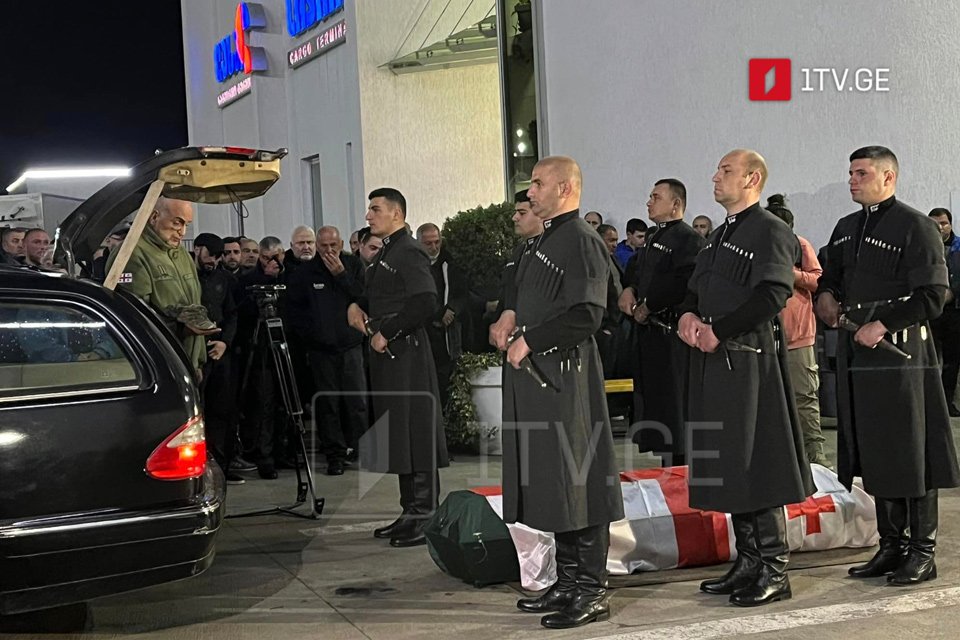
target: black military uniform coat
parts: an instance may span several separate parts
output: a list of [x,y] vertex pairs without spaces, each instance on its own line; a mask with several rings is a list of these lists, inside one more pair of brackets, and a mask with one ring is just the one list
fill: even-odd
[[606,301],[608,274],[607,252],[597,232],[573,211],[545,221],[543,234],[528,244],[518,265],[513,291],[504,297],[517,313],[517,323],[534,353],[529,356],[555,388],[541,388],[529,374],[506,363],[503,390],[503,515],[505,522],[519,522],[544,531],[565,532],[622,519],[623,506],[599,356],[593,336],[600,324]]
[[[698,255],[684,310],[694,310],[713,328],[722,345],[712,354],[692,349],[689,380],[689,418],[691,422],[690,507],[734,513],[744,513],[802,501],[814,490],[802,443],[802,435],[788,375],[785,340],[777,316],[792,293],[798,245],[790,227],[756,204],[731,217],[712,233],[705,248]],[[761,351],[737,351],[735,344]],[[734,333],[725,337],[725,329]]]
[[676,332],[680,304],[685,300],[689,279],[694,270],[697,255],[706,241],[682,219],[658,224],[647,236],[646,242],[629,261],[623,280],[624,287],[633,287],[638,303],[645,303],[657,320],[672,327],[668,329],[650,322],[634,327],[638,358],[634,376],[635,394],[639,395],[639,420],[656,424],[643,425],[632,437],[642,451],[671,452],[675,462],[685,453],[684,425],[686,413],[690,350]]
[[960,476],[929,320],[940,315],[948,282],[942,240],[936,224],[925,215],[891,198],[840,219],[828,245],[828,260],[817,292],[832,291],[848,318],[861,325],[878,319],[891,331],[884,337],[912,356],[909,360],[880,348],[869,349],[853,342],[853,333],[841,329],[838,351],[838,467],[840,479],[849,489],[854,476],[862,476],[866,491],[884,498],[919,497],[929,489],[959,486]]
[[395,358],[371,350],[369,357],[372,407],[376,421],[386,417],[384,422],[376,423],[363,437],[360,444],[362,465],[366,469],[383,473],[408,474],[416,472],[431,472],[448,465],[446,442],[442,423],[436,372],[425,325],[437,311],[436,289],[427,255],[405,229],[401,229],[383,239],[383,247],[366,273],[366,297],[358,301],[370,317],[372,330],[383,333]]

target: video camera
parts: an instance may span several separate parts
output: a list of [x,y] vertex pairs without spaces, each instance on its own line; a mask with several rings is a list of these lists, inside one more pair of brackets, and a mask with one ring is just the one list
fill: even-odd
[[277,304],[281,293],[286,290],[286,285],[250,285],[245,289],[253,295],[258,308],[259,314],[261,318],[273,318],[277,317]]

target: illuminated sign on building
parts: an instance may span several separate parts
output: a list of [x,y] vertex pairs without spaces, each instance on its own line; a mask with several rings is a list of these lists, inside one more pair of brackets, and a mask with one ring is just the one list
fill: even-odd
[[248,74],[253,72],[266,70],[267,57],[262,47],[254,47],[247,44],[247,32],[253,29],[260,29],[266,26],[265,12],[262,5],[256,3],[240,2],[237,6],[234,23],[234,31],[219,41],[214,48],[214,65],[217,81],[221,83],[241,72]]
[[222,108],[228,105],[251,92],[252,88],[252,78],[248,76],[245,77],[222,92],[217,97],[218,107]]
[[285,0],[288,32],[290,36],[297,36],[319,23],[326,20],[335,13],[343,9],[345,0]]
[[301,44],[294,49],[288,52],[288,63],[291,68],[296,68],[325,53],[334,47],[344,42],[346,38],[347,29],[346,20],[341,20],[318,34],[317,36]]

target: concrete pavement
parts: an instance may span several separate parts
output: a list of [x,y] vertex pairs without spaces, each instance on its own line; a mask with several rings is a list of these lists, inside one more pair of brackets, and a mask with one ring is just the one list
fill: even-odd
[[[883,579],[858,581],[847,578],[846,567],[871,555],[872,549],[795,554],[790,574],[794,599],[755,609],[732,608],[723,597],[706,596],[696,589],[700,579],[724,572],[723,566],[644,574],[641,585],[614,590],[611,620],[568,631],[548,631],[539,627],[538,616],[521,613],[515,607],[520,585],[499,585],[477,589],[439,572],[424,547],[397,550],[370,535],[373,528],[396,517],[398,493],[394,476],[379,482],[352,469],[339,478],[324,475],[321,461],[316,479],[327,506],[320,521],[274,516],[227,520],[219,539],[217,560],[209,571],[194,579],[93,602],[85,610],[85,624],[69,618],[76,610],[34,616],[6,630],[19,630],[15,637],[66,638],[72,633],[42,633],[46,630],[82,630],[85,638],[111,638],[133,634],[169,639],[241,640],[245,638],[402,639],[427,637],[501,640],[531,636],[558,638],[707,638],[765,635],[778,638],[846,638],[853,634],[871,638],[955,638],[960,624],[960,491],[941,492],[941,540],[938,550],[939,579],[912,589],[888,587]],[[229,489],[229,507],[233,513],[292,501],[295,491],[293,471],[283,471],[278,481],[253,480]],[[499,460],[460,456],[440,474],[443,492],[499,482]],[[636,455],[629,467],[651,466],[657,461]],[[836,432],[827,431],[832,458]],[[633,450],[625,444],[619,447],[622,457]]]

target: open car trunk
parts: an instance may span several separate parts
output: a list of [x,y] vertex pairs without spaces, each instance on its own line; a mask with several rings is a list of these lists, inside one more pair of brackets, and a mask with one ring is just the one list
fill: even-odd
[[[139,210],[149,216],[159,196],[205,204],[232,204],[264,195],[280,177],[280,159],[287,154],[287,150],[266,151],[233,147],[188,147],[161,153],[133,168],[129,176],[115,179],[84,202],[65,219],[57,231],[54,261],[62,265],[77,264],[89,275],[94,255],[104,238],[129,215]],[[145,219],[141,214],[142,221],[125,240],[122,248],[136,244]],[[153,202],[144,202],[148,196]]]

